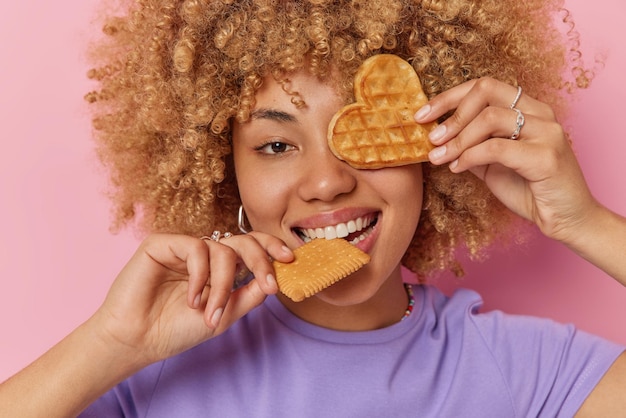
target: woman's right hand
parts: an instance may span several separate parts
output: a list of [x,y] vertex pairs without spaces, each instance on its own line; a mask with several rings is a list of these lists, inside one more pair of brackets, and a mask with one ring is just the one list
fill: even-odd
[[[177,354],[223,332],[236,321],[261,303],[267,295],[276,293],[278,289],[275,280],[271,259],[287,262],[293,260],[293,254],[278,238],[262,233],[252,232],[245,235],[234,235],[216,242],[208,239],[203,240],[183,235],[152,235],[145,240],[115,280],[103,304],[90,320],[106,345],[119,348],[133,356],[140,356],[133,363],[146,365]],[[250,270],[254,277],[248,284],[233,291],[234,278],[241,265]]]
[[[115,280],[103,304],[94,315],[30,365],[0,385],[0,408],[6,416],[35,417],[43,416],[56,417],[76,416],[91,403],[120,381],[149,364],[182,352],[224,331],[237,320],[262,302],[267,295],[278,291],[270,258],[286,262],[293,260],[293,254],[279,239],[262,233],[253,232],[223,239],[218,242],[179,235],[152,235],[145,240]],[[237,265],[245,265],[256,277],[246,285],[232,292]]]

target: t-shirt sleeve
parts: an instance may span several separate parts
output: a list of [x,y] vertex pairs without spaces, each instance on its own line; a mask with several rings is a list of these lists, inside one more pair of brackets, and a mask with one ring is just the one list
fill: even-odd
[[82,418],[110,417],[113,418],[117,417],[124,418],[125,414],[121,404],[116,394],[116,390],[115,389],[106,393],[92,404],[78,416]]
[[147,367],[116,386],[106,393],[87,408],[78,416],[81,418],[100,418],[104,417],[111,418],[132,418],[146,415],[146,413],[149,409],[154,389],[160,377],[165,362],[159,362]]
[[503,378],[507,382],[518,416],[557,417],[572,417],[608,369],[623,351],[624,347],[582,331],[571,325],[563,325],[551,320],[522,316],[507,315],[497,311],[484,314],[470,313],[468,319],[478,332],[497,365]]

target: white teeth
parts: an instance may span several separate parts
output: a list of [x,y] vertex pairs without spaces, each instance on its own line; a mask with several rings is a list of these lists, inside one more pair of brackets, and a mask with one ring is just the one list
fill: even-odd
[[338,239],[339,238],[344,238],[348,236],[349,234],[347,225],[343,223],[341,223],[336,226],[336,231]]
[[[371,215],[362,217],[332,226],[326,226],[324,229],[319,227],[314,229],[311,228],[299,230],[305,242],[318,238],[324,238],[329,240],[337,238],[345,238],[350,234],[362,230],[370,225],[373,219]],[[353,243],[363,240],[369,233],[369,229],[359,237],[354,239]]]
[[331,240],[337,238],[338,235],[337,232],[336,228],[332,226],[328,226],[324,228],[324,236],[327,240]]
[[366,237],[370,235],[370,233],[371,229],[369,229],[364,232],[364,233],[350,241],[351,244],[354,245],[358,244],[359,242],[364,240]]

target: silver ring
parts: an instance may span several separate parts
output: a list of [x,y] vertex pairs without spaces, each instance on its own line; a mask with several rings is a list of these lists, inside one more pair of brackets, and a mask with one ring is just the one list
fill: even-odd
[[211,235],[212,236],[203,236],[199,238],[202,240],[211,240],[215,242],[219,242],[221,238],[228,238],[233,236],[233,234],[229,232],[225,232],[223,235],[219,230],[215,230]]
[[511,108],[517,113],[516,122],[516,126],[511,136],[510,137],[511,140],[515,140],[518,139],[520,134],[521,130],[525,123],[525,118],[523,114],[520,110],[516,108]]
[[513,101],[509,107],[509,108],[513,110],[516,106],[520,99],[522,94],[522,87],[518,85],[517,90],[518,88],[517,93]]

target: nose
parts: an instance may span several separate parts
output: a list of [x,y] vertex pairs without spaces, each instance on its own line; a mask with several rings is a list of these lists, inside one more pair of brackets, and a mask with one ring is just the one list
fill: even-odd
[[347,194],[353,191],[357,184],[356,170],[334,156],[326,144],[321,145],[316,149],[313,155],[309,155],[306,164],[307,167],[302,170],[302,175],[299,190],[300,197],[306,201],[310,201],[317,200],[327,202],[331,201],[339,196]]

